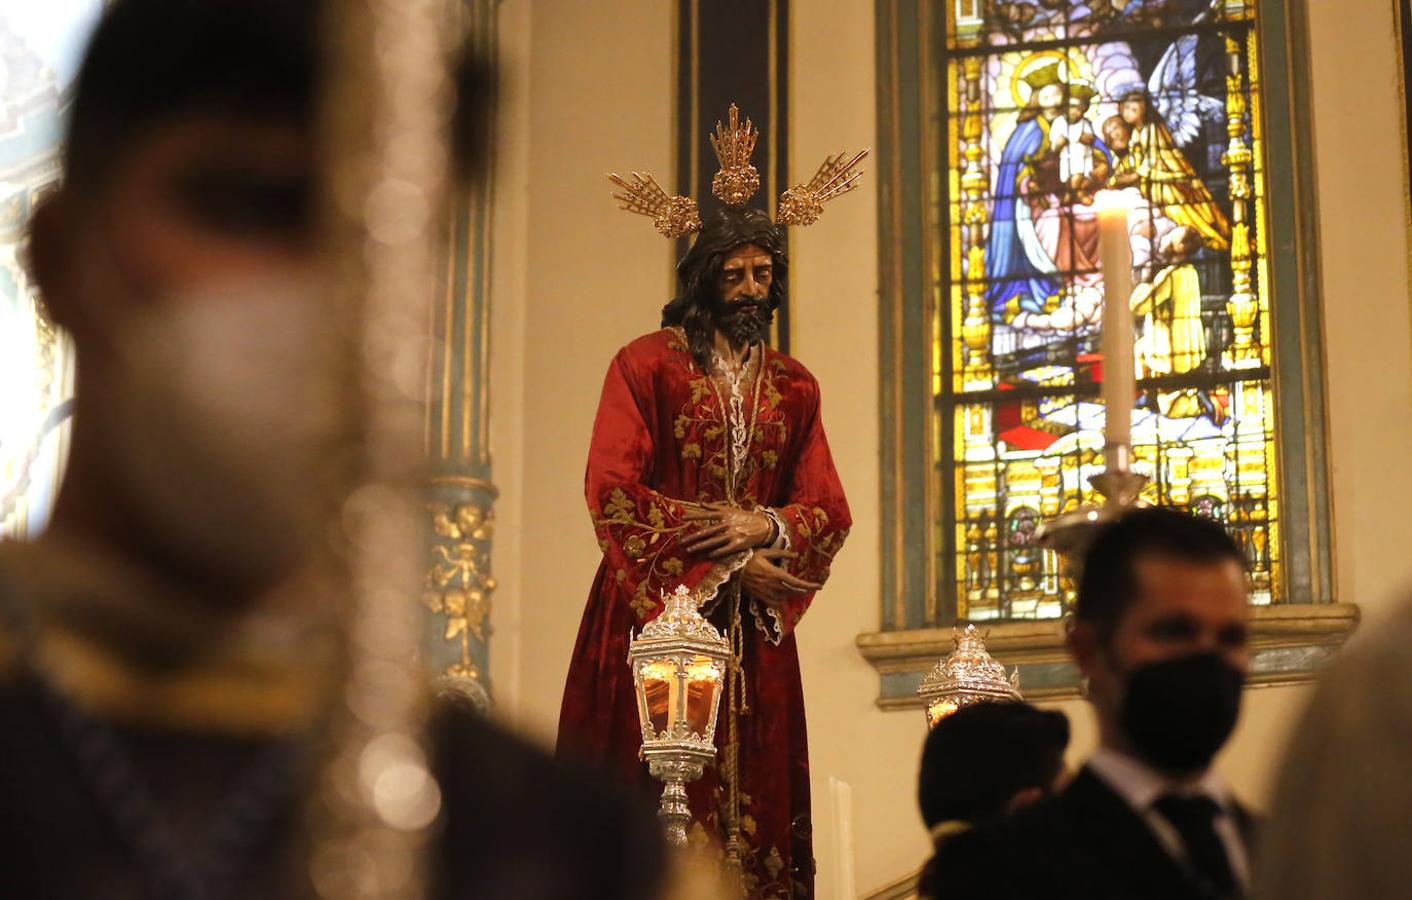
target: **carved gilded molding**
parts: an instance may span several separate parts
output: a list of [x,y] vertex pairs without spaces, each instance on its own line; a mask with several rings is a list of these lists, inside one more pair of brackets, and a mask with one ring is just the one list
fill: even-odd
[[483,643],[487,640],[486,624],[491,608],[491,596],[497,585],[490,571],[490,553],[494,527],[493,511],[489,504],[472,501],[454,506],[440,502],[426,504],[432,526],[432,561],[426,575],[426,586],[421,599],[429,610],[445,617],[446,625],[441,639],[457,642],[460,658],[446,666],[445,674],[480,681],[481,674],[471,655],[471,638]]

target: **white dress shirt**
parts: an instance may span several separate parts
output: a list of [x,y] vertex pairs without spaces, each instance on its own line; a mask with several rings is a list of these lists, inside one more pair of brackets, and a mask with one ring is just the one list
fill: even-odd
[[1204,795],[1216,803],[1222,812],[1214,821],[1214,829],[1226,852],[1234,877],[1243,890],[1248,891],[1250,886],[1250,861],[1234,817],[1234,800],[1224,781],[1211,769],[1196,782],[1176,783],[1144,762],[1111,749],[1100,747],[1088,762],[1088,768],[1127,803],[1139,817],[1144,820],[1167,853],[1185,866],[1188,862],[1182,840],[1176,829],[1154,806],[1156,801],[1167,794]]

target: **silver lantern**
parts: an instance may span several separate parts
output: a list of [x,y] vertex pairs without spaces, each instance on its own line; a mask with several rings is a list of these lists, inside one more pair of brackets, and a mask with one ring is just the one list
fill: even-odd
[[631,641],[628,657],[636,689],[643,740],[641,753],[652,775],[665,783],[659,815],[667,829],[668,841],[678,846],[686,845],[686,828],[691,818],[684,784],[698,778],[717,755],[714,740],[721,693],[732,651],[728,640],[698,612],[696,599],[684,585],[664,597],[665,609]]

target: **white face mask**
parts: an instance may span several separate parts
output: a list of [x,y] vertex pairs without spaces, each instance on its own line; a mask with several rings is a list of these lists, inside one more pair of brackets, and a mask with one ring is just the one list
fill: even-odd
[[101,423],[115,487],[145,542],[186,569],[226,582],[249,583],[275,579],[302,558],[325,518],[346,401],[338,383],[339,327],[320,291],[311,283],[245,283],[169,300],[131,314],[112,336],[113,363],[105,383],[84,386],[99,397],[84,408]]

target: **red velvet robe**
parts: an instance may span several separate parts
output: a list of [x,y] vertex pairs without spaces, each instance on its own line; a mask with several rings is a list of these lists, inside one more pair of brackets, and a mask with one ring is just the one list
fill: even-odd
[[[593,434],[586,476],[586,498],[604,556],[590,595],[573,656],[561,713],[559,748],[617,761],[657,792],[638,756],[642,741],[632,677],[626,661],[630,634],[661,612],[663,594],[684,585],[708,602],[703,609],[720,628],[728,626],[734,603],[732,582],[744,556],[719,562],[684,552],[680,543],[696,529],[682,517],[693,502],[726,501],[730,458],[729,392],[699,370],[679,329],[665,329],[636,340],[618,352],[607,373]],[[740,715],[739,782],[742,875],[749,897],[812,897],[813,863],[805,718],[794,629],[813,597],[798,594],[777,614],[742,593],[740,603],[744,713]],[[736,479],[738,506],[773,508],[784,525],[790,549],[799,555],[785,566],[804,579],[822,583],[852,521],[822,427],[818,383],[799,362],[765,347],[755,376],[743,386],[747,417],[753,404],[754,422],[746,462]],[[692,839],[721,841],[726,797],[718,770],[711,770],[688,788],[693,814]],[[729,734],[725,699],[715,740],[723,752]]]

